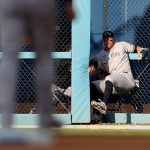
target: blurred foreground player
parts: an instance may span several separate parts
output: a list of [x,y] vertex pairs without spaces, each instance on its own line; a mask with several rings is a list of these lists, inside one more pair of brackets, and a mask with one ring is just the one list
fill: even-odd
[[[48,131],[49,127],[61,125],[56,120],[52,119],[50,114],[51,98],[49,88],[51,84],[52,76],[52,60],[50,55],[50,51],[52,51],[53,43],[55,35],[55,0],[0,0],[1,21],[1,48],[3,52],[0,71],[0,109],[2,113],[2,128],[0,132],[0,143],[20,143],[24,143],[41,144],[48,143],[51,137]],[[37,83],[37,91],[38,97],[40,118],[39,119],[39,124],[40,128],[36,134],[29,135],[21,133],[12,129],[12,115],[14,111],[15,104],[14,101],[16,80],[17,68],[17,63],[18,53],[21,49],[23,45],[24,38],[29,35],[32,39],[33,46],[36,51],[37,58],[36,61]]]

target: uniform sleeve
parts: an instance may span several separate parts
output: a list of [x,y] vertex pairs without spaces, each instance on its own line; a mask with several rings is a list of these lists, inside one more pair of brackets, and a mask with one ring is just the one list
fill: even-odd
[[130,53],[134,52],[135,46],[129,43],[125,42],[121,42],[121,43],[123,46],[126,52],[126,53]]
[[91,59],[89,65],[92,66],[93,65],[96,69],[98,66],[98,61],[95,59]]

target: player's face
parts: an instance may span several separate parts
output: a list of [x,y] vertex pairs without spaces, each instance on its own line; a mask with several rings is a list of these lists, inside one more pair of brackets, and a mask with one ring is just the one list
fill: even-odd
[[113,47],[114,43],[114,39],[111,37],[107,37],[109,38],[105,38],[104,41],[104,49],[109,50]]

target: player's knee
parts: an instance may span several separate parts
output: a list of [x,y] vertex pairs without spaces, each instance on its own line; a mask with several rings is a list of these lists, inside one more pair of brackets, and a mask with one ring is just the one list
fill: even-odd
[[114,82],[115,82],[111,75],[107,75],[109,76],[106,76],[105,81],[105,83],[108,81],[112,83],[114,86]]

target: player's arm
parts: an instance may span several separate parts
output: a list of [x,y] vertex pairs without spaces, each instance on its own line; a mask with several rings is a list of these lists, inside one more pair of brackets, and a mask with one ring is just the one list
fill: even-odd
[[149,49],[148,48],[144,48],[140,46],[137,44],[133,45],[129,43],[125,42],[121,42],[122,44],[122,45],[126,51],[127,53],[134,52],[141,54],[140,53],[144,54],[144,55],[148,53]]
[[106,72],[98,66],[98,61],[95,59],[91,59],[89,64],[88,71],[91,76],[97,75],[101,73]]
[[138,45],[135,45],[135,52],[140,53],[142,53],[142,51],[149,51],[149,49],[148,48],[144,48]]

